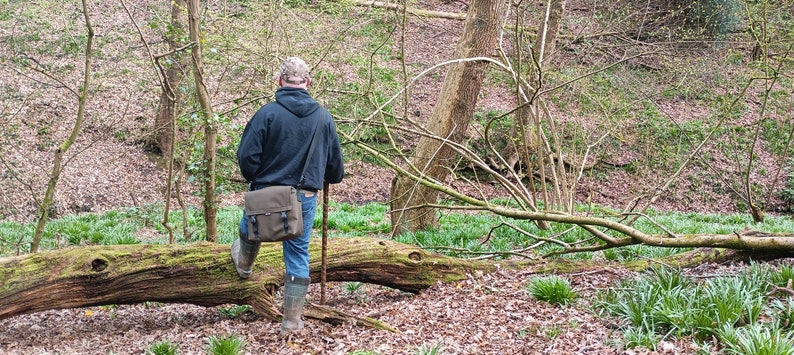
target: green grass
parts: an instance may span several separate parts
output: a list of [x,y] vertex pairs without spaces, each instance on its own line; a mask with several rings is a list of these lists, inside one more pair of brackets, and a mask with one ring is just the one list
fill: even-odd
[[147,355],[175,355],[179,353],[178,350],[179,349],[177,345],[172,343],[167,340],[159,342],[150,345],[146,352]]
[[244,341],[238,337],[233,335],[227,335],[225,336],[211,336],[207,338],[207,346],[205,350],[206,353],[212,355],[235,355],[242,354],[246,345]]
[[428,343],[423,342],[418,349],[414,351],[414,354],[419,355],[440,355],[445,354],[443,344],[439,342],[434,345],[426,344]]
[[[329,200],[328,227],[338,233],[338,236],[352,237],[361,236],[375,236],[389,233],[391,226],[386,218],[388,213],[388,205],[381,203],[370,203],[362,205],[341,204]],[[319,229],[322,225],[321,210],[321,206],[314,221],[314,227]]]
[[529,292],[537,299],[543,301],[553,304],[562,305],[566,305],[571,302],[577,297],[577,293],[572,289],[569,281],[556,275],[550,275],[548,276],[532,278],[526,287]]
[[753,324],[747,326],[734,329],[726,326],[719,334],[721,339],[726,346],[727,354],[746,355],[789,355],[794,354],[794,331],[782,329],[774,326],[770,327],[759,324]]
[[[785,348],[774,339],[788,339],[792,334],[784,327],[790,325],[791,305],[780,301],[772,302],[768,300],[769,285],[782,269],[774,269],[765,264],[751,264],[749,268],[735,275],[726,275],[700,280],[685,277],[680,271],[661,267],[655,268],[632,279],[623,281],[609,289],[599,291],[595,306],[597,310],[605,312],[622,322],[624,342],[627,347],[641,346],[654,350],[659,340],[669,337],[681,337],[692,336],[700,342],[706,342],[715,338],[729,348],[736,349],[737,353],[774,354],[779,352],[764,352],[770,349],[776,351]],[[789,342],[787,352],[794,346]],[[773,344],[768,348],[760,344]]]
[[358,303],[364,303],[368,301],[368,296],[365,287],[364,288],[365,283],[359,282],[347,282],[343,284],[343,288],[348,297],[350,297]]
[[347,353],[346,355],[378,355],[378,353],[370,350],[355,350]]
[[794,329],[794,298],[789,297],[783,300],[777,299],[772,300],[771,307],[769,314],[771,318],[775,320],[776,324],[783,329]]
[[352,295],[360,291],[361,291],[361,287],[363,286],[363,283],[359,282],[349,282],[344,284],[344,288],[347,293],[351,295]]
[[[553,238],[570,244],[591,236],[580,228],[571,229],[570,224],[552,223],[549,229],[540,230],[530,221],[515,220],[509,222],[529,234],[521,233],[490,215],[444,211],[439,216],[441,228],[437,229],[403,234],[396,237],[396,241],[415,245],[456,257],[468,257],[494,253],[499,259],[510,254],[499,254],[535,245],[539,241],[532,237]],[[75,245],[163,244],[168,242],[168,233],[162,225],[163,209],[161,203],[114,211],[70,215],[51,220],[46,227],[42,244],[43,250]],[[725,214],[661,213],[650,211],[647,216],[676,234],[699,233],[730,234],[752,224],[754,229],[774,233],[788,233],[794,229],[794,220],[789,217],[768,216],[762,224],[753,224],[750,216],[743,214]],[[334,202],[329,203],[329,236],[334,237],[387,237],[390,233],[388,204],[374,202],[361,205]],[[597,256],[612,261],[629,261],[644,258],[658,258],[690,250],[689,248],[663,248],[641,245],[634,245],[621,248],[609,249],[596,253],[581,253],[562,256],[579,260],[588,260]],[[13,255],[26,252],[34,228],[34,224],[0,221],[0,255]],[[229,206],[218,209],[218,235],[220,243],[230,244],[237,236],[238,225],[242,214],[241,207]],[[187,229],[191,242],[204,240],[204,222],[199,208],[188,208],[187,213]],[[182,226],[183,210],[171,210],[168,223],[173,227],[177,244],[186,242]],[[634,226],[647,233],[663,233],[654,223],[642,217]],[[546,242],[536,247],[534,253],[542,255],[561,250],[560,246]],[[319,205],[314,222],[314,235],[318,237],[322,227],[322,211]],[[789,268],[781,270],[779,284],[793,277],[793,270]],[[615,212],[605,208],[597,208],[592,211],[598,216],[608,217]]]
[[791,122],[787,121],[783,122],[771,119],[764,119],[761,123],[763,139],[764,139],[768,146],[769,151],[782,157],[790,156],[794,154],[794,145],[787,145],[788,140],[788,136],[794,127]]
[[794,265],[788,264],[783,264],[780,269],[772,273],[772,282],[777,286],[783,287],[787,287],[789,282],[794,282]]
[[229,318],[234,318],[241,314],[248,312],[252,310],[251,306],[247,305],[232,305],[230,306],[222,307],[218,309],[221,314]]

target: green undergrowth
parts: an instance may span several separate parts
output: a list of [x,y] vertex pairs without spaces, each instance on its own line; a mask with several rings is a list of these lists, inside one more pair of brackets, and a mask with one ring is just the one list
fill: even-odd
[[[792,354],[794,301],[771,292],[774,287],[785,287],[794,276],[794,267],[789,265],[754,264],[736,275],[718,275],[702,278],[687,276],[680,269],[656,268],[598,292],[594,311],[616,319],[620,324],[623,346],[655,349],[662,341],[684,337],[695,339],[699,347],[731,354]],[[492,256],[497,259],[512,257],[516,251],[543,254],[555,251],[556,245],[539,243],[541,238],[555,238],[571,243],[591,237],[568,224],[552,223],[549,229],[539,229],[532,221],[504,220],[482,213],[461,213],[447,210],[440,212],[440,229],[396,236],[396,240],[456,257]],[[162,225],[163,206],[154,204],[108,212],[76,214],[52,220],[46,227],[43,250],[72,246],[124,244],[168,244],[168,232]],[[634,226],[647,233],[661,233],[659,225],[676,234],[698,233],[729,234],[747,227],[771,233],[794,231],[794,221],[788,216],[768,216],[763,224],[752,224],[752,217],[739,214],[660,213],[652,210]],[[360,205],[330,201],[328,210],[330,238],[372,237],[390,238],[389,204],[374,202]],[[578,291],[565,278],[549,275],[529,279],[525,286],[530,297],[559,306],[579,303]],[[687,250],[636,245],[595,252],[571,254],[561,257],[585,260],[612,260],[621,262],[667,256]],[[204,227],[200,209],[190,207],[187,211],[171,210],[169,220],[178,244],[186,243],[185,234],[194,242],[204,239]],[[4,221],[0,225],[1,256],[25,254],[34,225]],[[228,205],[218,210],[219,242],[229,244],[236,238],[242,208]],[[235,338],[221,337],[208,340],[207,353],[237,353],[246,345]],[[361,283],[348,283],[345,287],[347,293],[359,302],[367,302],[367,295]],[[166,342],[153,344],[150,353],[172,353],[177,345]],[[241,307],[221,308],[222,316],[233,318],[249,310]],[[590,208],[589,212],[595,216],[614,217],[615,211],[605,208]],[[314,221],[315,236],[319,236],[322,225],[322,207],[318,206]],[[432,346],[421,353],[434,353]],[[186,218],[187,228],[181,226]]]
[[557,275],[547,275],[549,276],[533,277],[526,286],[526,288],[536,299],[553,304],[566,305],[577,297],[577,293],[571,286],[568,280]]
[[215,355],[233,355],[242,354],[247,344],[242,339],[235,335],[226,335],[222,336],[211,336],[207,338],[207,345],[204,351],[208,354]]
[[[515,251],[538,255],[545,255],[560,251],[559,245],[540,241],[553,238],[569,244],[592,237],[580,228],[573,228],[570,224],[552,223],[548,229],[539,229],[533,222],[524,220],[503,220],[484,213],[461,213],[443,210],[439,215],[440,227],[436,229],[398,235],[394,240],[457,257],[491,255],[497,258],[508,257]],[[98,213],[88,213],[69,215],[50,221],[45,230],[42,245],[43,250],[82,245],[164,244],[169,242],[168,230],[162,224],[164,206],[157,204]],[[667,230],[676,234],[730,234],[751,226],[755,230],[773,233],[790,233],[794,228],[794,221],[788,216],[768,216],[763,224],[753,224],[750,216],[741,214],[728,214],[662,213],[650,211],[646,218],[639,219],[635,225],[637,229],[650,234],[662,234]],[[374,202],[360,205],[330,201],[328,216],[329,236],[341,238],[354,237],[390,237],[389,204]],[[641,245],[634,245],[594,252],[567,254],[560,257],[584,260],[597,258],[613,261],[629,261],[641,258],[654,258],[667,256],[689,250],[681,248],[663,248]],[[169,223],[177,244],[205,240],[204,222],[199,208],[188,208],[186,212],[179,210],[170,210]],[[0,255],[7,256],[26,253],[34,224],[0,221]],[[242,210],[236,206],[227,206],[218,210],[218,243],[230,244],[236,237]],[[318,206],[314,221],[316,237],[322,229],[322,207]],[[589,211],[597,216],[608,217],[616,212],[602,208]]]
[[655,350],[660,341],[691,336],[703,350],[716,344],[725,354],[794,354],[794,330],[791,321],[793,303],[791,298],[773,291],[774,287],[784,287],[792,278],[792,266],[785,264],[779,267],[754,263],[747,268],[734,274],[710,275],[704,278],[685,275],[682,271],[661,266],[640,274],[634,278],[620,281],[614,287],[598,291],[595,309],[619,320],[625,346],[629,348],[642,347]]

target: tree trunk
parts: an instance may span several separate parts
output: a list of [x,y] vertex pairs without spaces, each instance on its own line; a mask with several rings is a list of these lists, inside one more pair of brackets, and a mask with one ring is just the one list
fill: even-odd
[[81,127],[84,120],[86,103],[89,91],[89,86],[91,75],[91,68],[93,56],[93,42],[95,34],[90,18],[87,7],[86,0],[82,0],[84,18],[87,34],[85,53],[83,80],[77,94],[78,98],[78,110],[76,118],[69,135],[56,150],[54,154],[53,166],[49,174],[48,184],[46,189],[44,198],[39,206],[39,214],[37,223],[31,243],[30,252],[37,252],[40,244],[53,201],[56,188],[58,182],[63,168],[63,159],[65,154],[78,137],[81,131]]
[[546,64],[546,59],[555,49],[555,45],[559,30],[565,11],[566,0],[547,0],[546,12],[544,17],[544,21],[539,35],[537,38],[537,42],[534,47],[534,52],[535,60],[539,63],[541,68]]
[[[437,136],[456,142],[461,142],[465,136],[469,121],[474,111],[488,64],[484,62],[464,62],[451,65],[429,122],[428,130]],[[394,234],[428,229],[437,225],[436,209],[424,206],[437,202],[438,192],[430,188],[417,184],[404,176],[397,176],[393,182],[391,194],[392,199],[391,218]],[[475,0],[471,3],[460,39],[453,54],[453,58],[489,57],[494,50],[500,25],[498,20],[501,13],[502,1]],[[419,141],[411,162],[419,171],[435,180],[444,181],[448,175],[449,167],[453,165],[456,159],[452,150],[441,141],[423,136]]]
[[184,77],[184,71],[188,64],[183,54],[178,50],[182,45],[178,39],[184,37],[187,21],[187,5],[186,0],[174,0],[171,5],[171,28],[168,33],[166,39],[174,60],[165,71],[163,89],[160,96],[158,112],[155,118],[154,127],[154,133],[157,145],[163,155],[173,160],[173,151],[175,124],[178,108],[178,104],[181,100],[182,91],[178,89]]
[[[145,302],[188,303],[204,306],[213,306],[225,304],[249,304],[257,312],[274,320],[281,314],[273,302],[273,295],[283,282],[284,272],[280,243],[263,243],[251,278],[243,281],[238,277],[230,256],[230,246],[202,242],[188,245],[129,245],[77,247],[0,259],[0,319],[44,310],[115,304],[132,304]],[[439,281],[447,282],[464,279],[474,270],[493,271],[495,266],[493,262],[463,260],[426,252],[416,247],[380,239],[360,238],[330,238],[328,246],[327,281],[361,281],[415,293],[427,288]],[[313,240],[310,246],[311,261],[310,268],[312,282],[319,282],[321,274],[321,240]],[[314,307],[310,314],[322,319],[331,320],[338,316],[321,307]]]
[[650,268],[656,266],[664,265],[669,267],[678,268],[696,267],[708,263],[748,262],[753,261],[769,261],[784,258],[790,258],[794,253],[793,251],[779,250],[753,251],[716,248],[699,248],[688,252],[671,255],[658,260],[650,259],[640,259],[623,263],[622,266],[633,271],[642,271]]
[[[232,263],[229,245],[202,242],[187,245],[128,245],[76,247],[0,259],[0,319],[47,310],[118,304],[133,304],[146,302],[185,303],[207,306],[230,304],[246,304],[265,317],[276,320],[280,315],[273,296],[283,282],[283,266],[280,243],[263,243],[251,279],[240,280]],[[793,255],[791,251],[750,252],[712,248],[699,249],[657,260],[640,260],[624,264],[564,259],[505,261],[469,260],[453,258],[427,252],[414,246],[376,238],[329,238],[326,276],[329,281],[344,282],[357,281],[386,286],[415,294],[437,283],[464,280],[475,271],[491,272],[498,268],[513,269],[530,269],[536,273],[572,273],[619,267],[640,271],[659,264],[682,268],[700,265],[704,263],[737,260],[769,260]],[[374,320],[352,316],[318,305],[309,305],[305,316],[333,323],[351,320],[363,325],[385,329],[391,328]],[[314,239],[310,245],[310,275],[312,282],[318,282],[321,276],[321,240]]]
[[204,187],[204,219],[206,226],[206,240],[210,242],[217,242],[217,207],[215,191],[216,185],[215,177],[217,134],[216,121],[212,108],[208,92],[204,82],[202,44],[200,32],[200,0],[189,0],[189,34],[191,41],[196,44],[192,47],[192,56],[194,79],[198,100],[201,105],[204,122],[205,139],[203,159]]
[[407,13],[422,17],[442,18],[456,20],[463,20],[466,18],[466,14],[460,13],[454,13],[439,11],[425,10],[409,7],[394,3],[380,1],[362,0],[353,0],[352,3],[358,6],[381,8],[396,10],[400,13],[404,8]]

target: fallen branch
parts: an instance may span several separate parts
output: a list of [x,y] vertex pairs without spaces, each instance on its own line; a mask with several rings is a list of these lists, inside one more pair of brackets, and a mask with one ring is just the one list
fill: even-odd
[[[207,306],[230,304],[246,304],[265,317],[276,320],[282,315],[273,302],[273,296],[282,284],[284,268],[280,243],[263,243],[251,279],[240,280],[231,261],[228,245],[201,242],[187,245],[126,245],[78,247],[0,259],[0,319],[45,310],[116,304],[133,304],[146,302],[185,303]],[[488,271],[495,269],[494,264],[453,258],[427,252],[409,245],[373,238],[330,238],[328,248],[327,281],[358,281],[386,286],[415,294],[439,281],[448,282],[465,279],[467,273],[474,269]],[[324,307],[312,306],[306,311],[308,316],[335,323],[350,321],[383,329],[391,328],[375,320],[348,315]],[[313,261],[310,266],[312,282],[320,282],[320,240],[312,242],[310,249]]]
[[[418,16],[423,17],[443,18],[457,20],[463,20],[467,17],[465,13],[455,13],[417,9],[409,7],[405,9],[407,13]],[[352,3],[359,6],[382,8],[394,10],[403,10],[404,6],[396,3],[392,3],[377,1],[353,0]]]
[[766,297],[771,297],[777,294],[778,293],[783,293],[788,295],[788,297],[794,297],[794,290],[792,287],[792,279],[788,279],[785,287],[780,287],[776,285],[772,284],[769,284],[771,290],[767,293]]
[[640,271],[648,269],[656,265],[663,265],[667,267],[678,268],[692,267],[708,263],[713,263],[718,264],[730,261],[734,262],[767,261],[782,258],[792,257],[794,252],[785,250],[771,251],[767,250],[759,251],[751,251],[717,248],[699,248],[691,251],[672,255],[658,259],[640,259],[623,263],[622,266],[633,271]]

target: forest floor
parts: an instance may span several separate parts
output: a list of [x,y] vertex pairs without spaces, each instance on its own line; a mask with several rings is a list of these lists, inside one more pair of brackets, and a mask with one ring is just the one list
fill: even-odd
[[[307,318],[305,330],[286,339],[278,335],[280,324],[247,312],[230,318],[220,311],[228,306],[209,308],[183,304],[137,304],[47,311],[0,320],[0,354],[142,354],[153,343],[167,340],[178,345],[181,354],[204,354],[209,336],[237,335],[246,342],[246,354],[347,354],[359,349],[382,354],[414,354],[421,348],[443,347],[443,354],[696,354],[698,349],[691,338],[664,340],[657,351],[623,348],[619,326],[613,319],[598,314],[592,309],[596,291],[635,275],[615,264],[606,264],[600,270],[565,275],[580,295],[570,306],[556,306],[535,300],[525,289],[532,272],[501,270],[490,274],[470,275],[469,280],[448,284],[438,284],[415,295],[365,283],[357,289],[346,283],[329,283],[328,305],[351,314],[376,318],[399,330],[395,333],[349,325],[332,325]],[[84,144],[80,143],[61,179],[55,198],[58,215],[81,212],[97,212],[161,201],[166,173],[141,147],[126,140],[94,138],[110,136],[99,126],[86,126]],[[413,18],[406,38],[407,62],[430,62],[450,57],[461,22],[453,20]],[[360,203],[388,201],[393,171],[363,162],[348,161],[345,181],[331,187],[330,198],[340,202]],[[652,190],[661,180],[641,182],[618,169],[604,176],[582,178],[578,198],[592,198],[593,203],[622,207],[640,191]],[[729,193],[716,193],[684,182],[673,187],[655,206],[663,210],[711,212],[737,212]],[[18,151],[7,147],[5,158],[12,161],[17,153],[22,159],[20,176],[39,176],[40,180],[30,186],[44,186],[43,172],[51,155],[43,153],[29,157],[41,138],[33,134],[21,137]],[[21,212],[12,218],[30,223],[36,207],[27,188],[5,184],[1,190],[3,204]],[[50,99],[31,103],[35,117],[49,117],[56,124],[72,114],[59,112],[66,105]],[[421,81],[414,88],[414,98],[425,98],[426,105],[417,109],[428,116],[441,83]],[[732,275],[744,267],[740,264],[713,265],[707,263],[685,273],[694,276]],[[483,93],[479,104],[483,111],[504,107],[513,94],[496,90]],[[434,10],[456,12],[466,11],[464,1],[421,1],[421,6]],[[686,118],[698,109],[683,105],[665,108],[672,119]],[[130,116],[153,117],[151,106],[136,101],[130,104]],[[771,172],[779,164],[761,151],[757,164]],[[241,192],[221,195],[222,205],[241,205]],[[318,302],[320,292],[318,284],[310,286],[309,301]],[[196,195],[186,194],[189,205],[200,206]],[[116,14],[122,23],[126,16]],[[122,78],[132,83],[137,79]]]
[[[527,281],[535,275],[525,271],[498,270],[494,273],[471,275],[467,280],[449,284],[437,284],[417,294],[406,293],[379,286],[363,284],[356,289],[345,283],[329,282],[327,292],[327,306],[360,316],[373,317],[397,329],[393,332],[361,327],[349,324],[333,325],[310,319],[305,320],[305,330],[288,337],[279,336],[280,324],[260,317],[248,311],[234,316],[224,315],[223,310],[233,305],[209,308],[183,304],[140,304],[43,311],[0,321],[0,354],[143,354],[152,344],[167,340],[179,347],[179,354],[202,354],[206,350],[208,337],[237,336],[245,342],[244,354],[349,354],[358,350],[372,351],[377,354],[430,354],[419,349],[444,349],[434,354],[697,354],[698,347],[692,338],[662,340],[654,352],[643,348],[625,349],[617,321],[597,313],[593,307],[597,290],[610,287],[618,280],[633,277],[633,273],[617,266],[605,265],[602,269],[565,275],[579,295],[571,305],[559,306],[536,300],[526,289]],[[684,273],[694,277],[735,274],[744,266],[705,264]],[[320,293],[319,284],[310,285],[309,302],[318,302]]]
[[[355,315],[375,318],[397,329],[397,333],[355,326],[351,324],[333,325],[307,318],[305,330],[286,338],[279,335],[279,324],[247,311],[235,316],[224,315],[231,305],[208,308],[186,304],[145,304],[108,306],[46,311],[0,320],[0,354],[142,354],[153,344],[167,340],[179,347],[179,354],[204,354],[210,337],[237,336],[245,342],[244,354],[349,354],[357,350],[371,351],[377,354],[430,354],[419,349],[443,349],[439,354],[697,354],[698,347],[692,338],[664,339],[654,352],[643,348],[625,349],[618,321],[598,313],[594,307],[597,291],[613,286],[617,281],[637,276],[615,263],[609,263],[594,271],[559,275],[569,280],[579,296],[570,305],[560,306],[536,300],[526,289],[533,272],[500,269],[494,273],[470,275],[467,280],[449,284],[439,283],[417,294],[406,293],[376,285],[333,282],[328,284],[326,305]],[[330,190],[333,200],[355,202],[384,201],[392,174],[386,169],[354,163],[350,167],[350,178]],[[736,274],[747,266],[740,263],[705,264],[684,272],[697,278]],[[319,302],[320,285],[312,284],[309,291],[309,302]],[[231,202],[237,197],[226,196]]]

